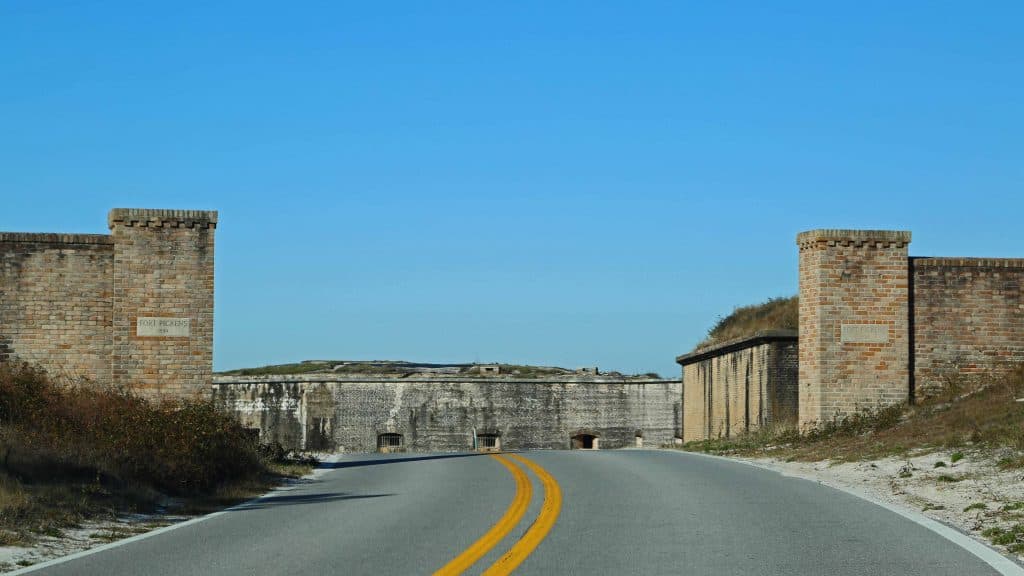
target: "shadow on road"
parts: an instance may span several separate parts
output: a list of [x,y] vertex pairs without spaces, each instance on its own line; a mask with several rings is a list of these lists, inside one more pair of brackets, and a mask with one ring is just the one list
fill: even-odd
[[359,494],[337,493],[314,493],[312,494],[290,495],[271,496],[235,507],[234,511],[256,510],[282,506],[313,504],[320,504],[348,500],[366,499],[392,496],[395,494]]
[[481,453],[460,453],[458,454],[428,455],[422,456],[415,456],[392,458],[377,458],[353,461],[327,462],[323,462],[318,465],[318,468],[327,469],[335,469],[401,463],[406,462],[469,457],[484,456],[487,454]]

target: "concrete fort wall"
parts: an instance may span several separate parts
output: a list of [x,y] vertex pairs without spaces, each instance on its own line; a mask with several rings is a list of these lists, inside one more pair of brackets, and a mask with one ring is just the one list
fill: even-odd
[[910,258],[913,292],[912,338],[913,388],[917,396],[925,396],[941,387],[948,378],[971,377],[1005,367],[1014,362],[1024,362],[1024,302],[1021,292],[1024,281],[1024,259],[946,258]]
[[213,283],[213,240],[217,212],[175,210],[113,209],[108,218],[111,235],[81,235],[0,233],[0,361],[19,360],[37,364],[55,376],[67,379],[125,386],[148,396],[207,394],[212,376]]
[[569,449],[572,436],[582,432],[598,437],[600,448],[672,445],[681,434],[681,382],[669,380],[615,380],[607,379],[535,380],[447,378],[358,378],[329,375],[214,378],[214,399],[236,413],[247,427],[260,430],[261,441],[277,441],[287,448],[355,452],[375,452],[379,434],[392,433],[402,434],[402,448],[411,451],[460,451],[474,448],[474,433],[499,435],[503,449]]
[[796,331],[780,331],[761,332],[752,337],[739,339],[700,349],[676,359],[682,367],[683,419],[683,442],[732,436],[757,430],[770,425],[796,425],[798,407],[797,388],[798,355]]

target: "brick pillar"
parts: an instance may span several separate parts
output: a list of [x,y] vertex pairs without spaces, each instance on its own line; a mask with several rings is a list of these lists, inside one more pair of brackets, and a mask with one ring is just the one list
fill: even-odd
[[115,209],[110,212],[108,220],[114,242],[113,287],[113,343],[112,370],[114,383],[129,387],[144,396],[193,396],[209,391],[212,383],[212,351],[214,283],[214,232],[217,221],[217,212],[182,210]]
[[909,329],[908,248],[912,235],[907,231],[815,230],[798,234],[799,257],[799,425],[804,429],[858,412],[909,400]]

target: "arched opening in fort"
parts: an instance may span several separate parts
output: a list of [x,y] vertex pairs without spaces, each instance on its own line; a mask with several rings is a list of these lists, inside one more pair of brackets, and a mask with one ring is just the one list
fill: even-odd
[[637,429],[634,436],[635,438],[635,447],[639,448],[643,447],[643,430]]
[[383,433],[378,435],[377,440],[377,451],[381,453],[401,452],[404,451],[403,436],[397,433]]
[[582,449],[586,450],[597,449],[599,448],[599,437],[595,434],[587,432],[579,432],[571,437],[571,449]]
[[495,433],[477,433],[475,447],[478,452],[496,452],[501,450],[501,444],[500,435]]

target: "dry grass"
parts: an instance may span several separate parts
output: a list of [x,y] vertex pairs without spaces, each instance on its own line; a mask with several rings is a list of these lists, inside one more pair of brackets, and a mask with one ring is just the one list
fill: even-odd
[[714,326],[709,331],[707,338],[698,345],[698,348],[738,338],[751,336],[759,331],[777,329],[798,329],[798,296],[793,296],[786,298],[772,298],[761,304],[739,307],[734,310],[729,316],[719,318]]
[[898,405],[874,412],[865,412],[841,421],[827,423],[811,433],[801,436],[791,429],[766,430],[736,438],[687,443],[686,449],[740,455],[765,455],[791,460],[814,461],[829,459],[841,461],[854,461],[906,454],[912,451],[951,449],[964,446],[1001,451],[1000,466],[1006,468],[1024,467],[1024,403],[1016,402],[1017,398],[1024,397],[1024,367],[1017,367],[1005,373],[972,383],[958,382],[935,395],[912,406]]
[[257,495],[296,471],[271,468],[275,460],[286,460],[283,450],[262,450],[234,418],[209,402],[181,401],[153,404],[124,391],[93,387],[86,389],[57,385],[39,370],[23,365],[0,364],[0,545],[28,544],[38,535],[58,536],[63,528],[79,526],[85,519],[114,519],[120,514],[150,512],[173,503],[200,508],[203,513]]

